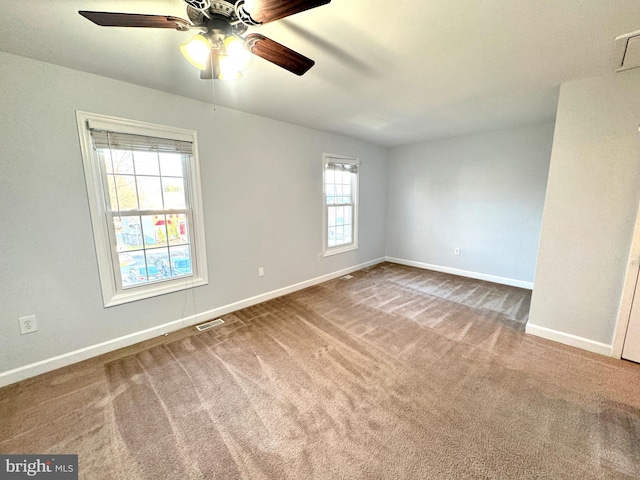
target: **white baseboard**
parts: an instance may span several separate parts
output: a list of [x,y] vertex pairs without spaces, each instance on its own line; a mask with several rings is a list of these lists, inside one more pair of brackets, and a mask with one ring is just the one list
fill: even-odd
[[585,350],[591,352],[607,356],[611,356],[612,352],[612,345],[605,344],[581,337],[540,326],[527,323],[525,330],[526,333],[567,345]]
[[474,272],[448,267],[401,259],[387,256],[385,260],[389,262],[409,266],[446,273],[496,283],[511,286],[532,290],[534,283],[520,280]]
[[53,357],[24,366],[0,373],[0,387],[5,386],[23,380],[109,352],[175,331],[188,326],[195,325],[219,316],[223,315],[312,286],[337,278],[361,269],[384,262],[386,258],[380,258],[305,281],[203,312],[154,327]]

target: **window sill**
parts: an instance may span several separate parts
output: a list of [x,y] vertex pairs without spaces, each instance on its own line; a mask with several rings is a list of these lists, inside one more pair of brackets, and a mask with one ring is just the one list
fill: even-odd
[[351,244],[349,245],[334,247],[325,250],[322,257],[326,257],[338,254],[344,253],[350,251],[357,250],[358,248],[357,244]]
[[139,289],[131,289],[126,291],[113,294],[110,299],[105,298],[105,307],[110,307],[167,294],[181,291],[208,284],[207,279],[199,277],[186,277],[182,279],[150,285]]

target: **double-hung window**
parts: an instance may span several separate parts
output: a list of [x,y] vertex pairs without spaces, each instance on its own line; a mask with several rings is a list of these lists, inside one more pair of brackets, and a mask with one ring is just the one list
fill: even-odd
[[358,158],[337,155],[323,154],[323,177],[324,209],[323,220],[324,252],[325,256],[356,249],[358,242],[358,188],[359,162]]
[[78,123],[104,304],[110,306],[176,291],[207,283],[205,243],[197,154],[196,133],[192,131],[149,124],[77,111]]

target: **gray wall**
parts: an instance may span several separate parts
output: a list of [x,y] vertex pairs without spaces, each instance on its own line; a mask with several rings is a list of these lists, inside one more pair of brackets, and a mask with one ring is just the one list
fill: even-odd
[[[342,136],[307,129],[211,105],[120,82],[0,52],[0,205],[4,208],[0,238],[0,372],[130,334],[372,260],[387,256],[526,282],[536,280],[529,323],[599,342],[611,344],[640,193],[640,134],[640,71],[567,83],[561,89],[556,127],[546,124],[386,149]],[[74,111],[81,110],[198,130],[210,277],[208,286],[106,309],[102,303]],[[351,155],[361,158],[360,249],[316,261],[321,248],[321,158],[323,152]],[[39,333],[20,336],[16,318],[34,313],[38,315]],[[257,266],[265,266],[265,277],[257,277]],[[461,248],[461,256],[453,255],[453,247]],[[541,242],[536,272],[538,238]]]
[[[384,256],[387,149],[344,137],[282,123],[211,105],[128,84],[0,52],[0,204],[2,208],[0,264],[0,372],[170,322]],[[208,286],[105,309],[102,302],[75,116],[75,109],[198,130],[210,281]],[[360,249],[318,261],[317,254],[322,251],[321,153],[325,152],[357,156],[361,159],[360,196]],[[18,317],[36,313],[39,332],[20,336]],[[257,266],[265,267],[265,277],[257,277]]]
[[[553,135],[553,123],[447,139],[391,149],[388,170],[388,184],[387,255],[405,260],[526,282],[533,282],[546,183]],[[460,247],[460,256],[454,255],[454,247]]]
[[640,69],[619,74],[565,83],[561,88],[543,219],[538,263],[529,322],[535,325],[609,345],[612,341],[626,270],[640,194],[640,136],[638,129],[640,118]]

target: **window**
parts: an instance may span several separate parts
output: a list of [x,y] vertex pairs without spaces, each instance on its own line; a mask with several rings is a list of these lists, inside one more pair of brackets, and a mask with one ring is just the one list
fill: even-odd
[[77,111],[78,124],[104,304],[110,306],[172,292],[207,283],[206,257],[197,154],[196,132],[148,124]]
[[324,256],[331,255],[355,249],[357,248],[358,190],[358,178],[359,162],[357,158],[334,155],[324,154],[323,159],[324,211],[323,219],[324,227]]

